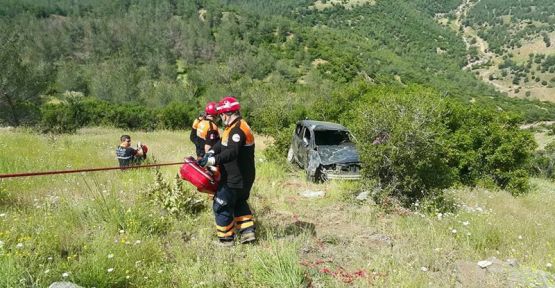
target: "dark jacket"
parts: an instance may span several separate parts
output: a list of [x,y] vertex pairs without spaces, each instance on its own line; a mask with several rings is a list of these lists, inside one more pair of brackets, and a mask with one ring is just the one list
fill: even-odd
[[240,117],[226,127],[220,140],[213,148],[215,155],[215,163],[220,166],[222,171],[221,184],[227,184],[230,188],[245,189],[250,190],[255,178],[255,169],[254,152],[255,148],[254,137],[248,124]]

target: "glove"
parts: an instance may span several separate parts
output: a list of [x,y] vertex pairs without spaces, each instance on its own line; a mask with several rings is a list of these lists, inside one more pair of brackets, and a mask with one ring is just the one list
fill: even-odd
[[210,155],[211,154],[206,154],[203,158],[197,161],[197,164],[203,167],[209,166],[213,166],[215,163],[215,158]]

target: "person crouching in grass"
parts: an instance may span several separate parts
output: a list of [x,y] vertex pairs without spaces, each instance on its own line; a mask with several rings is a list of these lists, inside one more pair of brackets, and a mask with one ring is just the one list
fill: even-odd
[[137,149],[131,148],[131,137],[128,135],[122,135],[120,138],[121,143],[116,149],[116,156],[119,162],[120,168],[124,168],[133,165],[138,165],[142,163],[146,159],[146,155],[145,146],[138,142]]

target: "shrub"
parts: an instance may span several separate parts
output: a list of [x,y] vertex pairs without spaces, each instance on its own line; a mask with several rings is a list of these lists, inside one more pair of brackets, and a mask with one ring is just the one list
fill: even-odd
[[42,106],[41,111],[41,121],[40,126],[42,131],[48,133],[73,133],[78,129],[89,123],[88,119],[89,115],[85,110],[81,102],[78,98],[70,97],[64,102],[56,104],[47,104]]
[[555,140],[549,144],[542,150],[537,151],[534,155],[532,159],[532,163],[530,167],[531,173],[537,176],[555,179]]
[[527,170],[532,153],[536,145],[530,133],[518,128],[519,118],[511,114],[499,113],[479,107],[452,103],[448,106],[450,111],[445,120],[449,132],[446,139],[449,147],[449,165],[457,170],[459,181],[464,184],[473,186],[477,184],[479,180],[487,179],[500,188],[509,190],[514,194],[519,194],[528,191],[528,175]]
[[189,128],[189,126],[195,116],[193,113],[197,113],[194,108],[186,104],[177,102],[174,102],[161,109],[158,113],[158,126],[159,128],[175,130]]
[[414,86],[407,89],[394,89],[383,86],[379,86],[370,90],[360,101],[356,102],[353,108],[353,114],[346,117],[353,120],[350,125],[357,138],[361,159],[364,164],[363,174],[366,179],[377,178],[379,187],[382,191],[378,198],[382,198],[390,195],[399,198],[403,204],[407,205],[416,200],[432,194],[437,195],[437,190],[451,186],[454,180],[454,170],[448,166],[446,161],[447,151],[443,141],[447,131],[441,121],[444,110],[444,101],[429,90],[418,86]]
[[343,116],[344,122],[351,127],[359,141],[358,146],[364,166],[363,173],[364,179],[377,182],[380,198],[391,195],[400,199],[405,206],[418,199],[429,198],[441,199],[441,189],[448,187],[456,182],[472,186],[481,183],[491,183],[516,195],[528,191],[528,166],[533,151],[536,145],[530,133],[519,129],[518,124],[521,119],[514,115],[498,112],[494,110],[446,100],[433,91],[419,86],[410,86],[406,88],[394,88],[383,86],[378,86],[368,90],[366,94],[353,104],[351,111]]
[[274,142],[265,149],[263,153],[267,160],[279,162],[283,162],[286,158],[288,150],[291,144],[291,139],[293,132],[295,128],[295,124],[291,124],[288,128],[278,130],[271,134],[273,137]]

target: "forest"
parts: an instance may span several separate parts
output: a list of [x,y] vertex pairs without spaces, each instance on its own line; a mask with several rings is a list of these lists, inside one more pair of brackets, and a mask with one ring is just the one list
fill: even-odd
[[[0,122],[4,125],[37,127],[44,132],[69,131],[88,125],[111,125],[133,129],[186,128],[206,101],[217,99],[224,95],[235,95],[248,106],[246,116],[266,117],[256,109],[271,100],[275,107],[289,106],[281,126],[286,127],[298,117],[318,113],[311,105],[357,81],[398,86],[417,84],[434,89],[440,94],[461,102],[476,101],[480,106],[520,113],[526,121],[545,120],[555,117],[555,105],[507,98],[479,80],[473,74],[460,70],[466,61],[464,42],[452,31],[436,24],[430,15],[451,10],[458,4],[456,0],[438,4],[432,1],[403,1],[396,3],[381,1],[348,9],[340,5],[319,11],[310,7],[312,1],[279,1],[268,3],[257,1],[218,1],[214,0],[182,1],[172,0],[155,2],[140,0],[117,1],[91,0],[87,1],[3,0],[0,6],[0,70],[8,71],[0,76]],[[255,129],[264,130],[268,119],[257,119]]]

